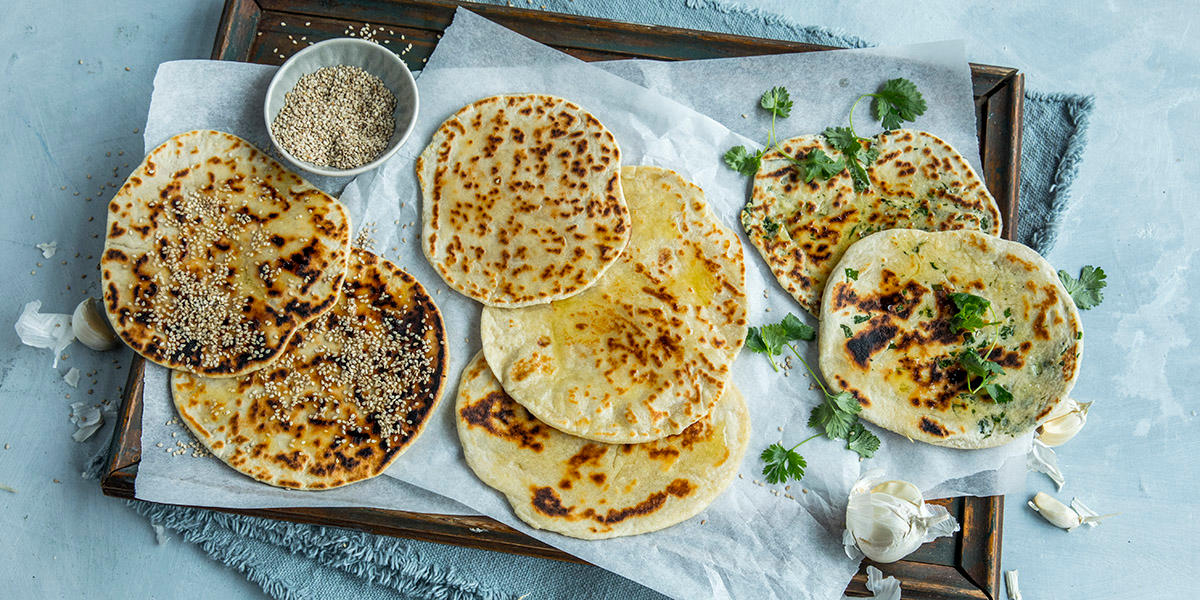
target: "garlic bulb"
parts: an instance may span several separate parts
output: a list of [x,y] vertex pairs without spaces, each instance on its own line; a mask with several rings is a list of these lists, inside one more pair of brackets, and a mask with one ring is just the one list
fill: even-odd
[[882,471],[874,470],[865,474],[852,489],[846,512],[846,533],[842,536],[848,555],[854,557],[854,548],[875,562],[886,563],[897,561],[916,550],[923,543],[944,535],[951,535],[959,526],[944,507],[926,504],[919,489],[908,481],[882,481]]
[[75,309],[71,319],[71,326],[75,336],[79,341],[93,350],[102,351],[110,350],[118,345],[118,338],[97,300],[89,297],[80,302]]
[[1058,403],[1048,416],[1046,421],[1039,426],[1037,438],[1049,447],[1056,447],[1072,439],[1085,425],[1088,411],[1092,403],[1079,403],[1072,399],[1066,398]]
[[1047,521],[1056,526],[1069,531],[1073,530],[1081,525],[1095,526],[1098,521],[1115,515],[1100,515],[1086,506],[1077,499],[1073,499],[1070,507],[1043,492],[1038,492],[1027,504],[1036,512],[1042,515]]

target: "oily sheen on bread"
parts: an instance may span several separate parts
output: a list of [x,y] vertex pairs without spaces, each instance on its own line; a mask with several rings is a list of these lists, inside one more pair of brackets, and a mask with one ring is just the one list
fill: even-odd
[[677,434],[651,443],[617,445],[598,443],[567,435],[540,422],[505,394],[480,352],[464,370],[455,411],[459,436],[468,465],[484,483],[504,493],[519,518],[533,527],[584,539],[599,539],[638,534],[663,529],[694,516],[710,504],[732,482],[746,450],[750,433],[749,413],[742,395],[730,384],[709,415]]
[[391,263],[362,249],[354,249],[341,296],[332,310],[295,333],[284,353],[268,367],[237,378],[206,378],[175,370],[172,377],[173,400],[184,424],[217,457],[235,469],[255,479],[279,487],[310,490],[329,489],[379,475],[415,441],[437,405],[442,392],[447,361],[445,334],[439,312],[430,296],[414,278]]
[[[1082,328],[1076,307],[1051,266],[1035,252],[1020,244],[972,231],[933,232],[901,229],[879,232],[851,245],[829,279],[822,305],[820,325],[820,368],[832,386],[851,392],[863,406],[862,418],[914,440],[956,448],[983,448],[1002,445],[1031,431],[1070,393],[1078,374],[1082,349]],[[968,373],[960,363],[962,352],[973,352],[1004,367],[996,381],[1012,393],[1011,401],[1000,403],[983,390],[973,394],[968,389]],[[953,293],[975,294],[991,302],[984,326],[968,332],[955,327]]]
[[[999,209],[979,176],[953,147],[930,133],[911,130],[896,130],[882,133],[872,139],[872,147],[879,151],[878,159],[867,167],[871,188],[856,192],[848,169],[828,179],[805,182],[796,168],[775,149],[765,154],[755,178],[751,197],[742,214],[742,224],[750,239],[780,283],[808,312],[817,315],[826,280],[848,246],[875,232],[899,227],[934,231],[968,229],[996,235],[1002,230]],[[780,145],[789,155],[799,157],[818,149],[833,157],[841,157],[822,136],[810,135],[786,140]]]
[[151,362],[211,377],[235,376],[261,368],[279,355],[294,331],[331,308],[345,275],[350,235],[349,217],[343,206],[239,137],[216,131],[193,131],[175,136],[151,152],[125,182],[109,205],[106,241],[101,263],[105,310],[115,330],[128,345]]
[[423,250],[431,265],[451,288],[488,306],[513,307],[541,304],[572,296],[593,284],[618,258],[629,238],[629,217],[619,181],[620,151],[613,136],[594,116],[572,102],[552,96],[529,94],[488,97],[467,106],[442,123],[417,161],[416,170],[422,192]]
[[745,270],[742,247],[736,235],[719,221],[704,200],[703,191],[671,170],[655,167],[622,167],[622,184],[633,219],[631,239],[622,256],[595,285],[576,296],[544,305],[515,309],[485,308],[481,318],[481,336],[487,360],[508,394],[540,420],[571,435],[612,443],[636,443],[679,433],[707,413],[729,384],[732,364],[747,335]]

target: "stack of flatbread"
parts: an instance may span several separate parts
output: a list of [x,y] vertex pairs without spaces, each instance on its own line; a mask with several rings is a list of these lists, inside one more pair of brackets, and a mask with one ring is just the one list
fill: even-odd
[[445,337],[437,307],[418,282],[389,262],[364,250],[350,248],[350,220],[342,205],[240,138],[216,131],[194,131],[174,136],[149,154],[110,202],[105,250],[101,262],[106,312],[119,336],[144,358],[172,369],[173,398],[184,423],[213,454],[238,471],[271,485],[310,490],[332,488],[378,475],[414,441],[440,399],[446,361]]
[[442,124],[415,165],[423,194],[423,249],[430,262],[452,288],[484,304],[481,325],[482,351],[461,376],[455,414],[467,462],[481,480],[505,494],[519,517],[531,525],[575,537],[597,539],[658,530],[698,514],[733,480],[748,442],[749,420],[744,400],[731,384],[731,366],[747,334],[743,252],[737,236],[719,222],[704,200],[702,191],[672,171],[655,167],[622,167],[616,139],[595,117],[570,101],[541,94],[490,97],[465,107]]
[[[1076,308],[1052,267],[1028,247],[998,238],[1002,226],[998,207],[983,182],[961,155],[938,137],[921,131],[895,130],[878,135],[870,142],[880,155],[867,169],[871,186],[856,192],[848,169],[828,179],[805,182],[784,156],[774,149],[764,155],[742,218],[744,229],[785,290],[820,320],[820,366],[826,379],[837,389],[851,392],[859,401],[864,419],[915,440],[956,448],[983,448],[1005,444],[1033,430],[1070,391],[1078,374],[1082,332]],[[959,360],[966,351],[1003,368],[994,381],[1012,393],[1012,400],[983,393]],[[987,325],[971,332],[955,326],[955,293],[979,296],[989,304]],[[802,136],[781,142],[783,152],[800,157],[815,149],[835,157],[838,153],[820,136]]]

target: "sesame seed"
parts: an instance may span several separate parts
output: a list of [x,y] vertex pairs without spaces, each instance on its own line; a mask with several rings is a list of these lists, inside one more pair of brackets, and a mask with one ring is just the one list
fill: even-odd
[[379,78],[357,67],[339,65],[334,67],[325,67],[302,77],[285,96],[285,104],[272,124],[272,130],[288,152],[299,158],[319,165],[345,169],[354,168],[372,161],[386,150],[395,126],[393,115],[397,99]]

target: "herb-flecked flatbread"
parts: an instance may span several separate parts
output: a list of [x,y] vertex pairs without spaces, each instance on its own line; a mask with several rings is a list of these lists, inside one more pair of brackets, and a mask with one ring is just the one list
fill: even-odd
[[414,442],[435,409],[442,393],[447,361],[445,334],[439,311],[420,283],[390,262],[364,250],[354,249],[342,293],[332,311],[295,332],[285,352],[268,367],[237,378],[203,378],[179,370],[172,373],[173,400],[184,424],[217,457],[235,469],[255,479],[279,487],[312,490],[333,488],[379,475]]
[[611,443],[636,443],[678,433],[706,414],[726,389],[734,361],[747,333],[745,271],[742,247],[736,235],[718,220],[705,201],[702,190],[672,171],[657,167],[622,167],[622,184],[633,219],[631,240],[619,260],[595,285],[574,297],[544,305],[515,309],[485,308],[481,318],[481,336],[488,361],[507,392],[540,420],[571,435]]
[[423,200],[423,250],[429,262],[451,288],[486,305],[511,308],[545,303],[575,295],[593,284],[619,256],[629,239],[629,216],[621,189],[619,148],[611,132],[591,114],[572,102],[553,96],[532,94],[488,97],[464,107],[440,126],[415,164]]
[[[1031,431],[1069,394],[1078,375],[1082,349],[1082,328],[1076,307],[1051,266],[1035,252],[1020,244],[972,231],[939,232],[899,229],[876,233],[852,245],[836,267],[825,290],[820,321],[820,367],[827,381],[853,394],[863,407],[862,418],[914,440],[956,448],[983,448],[1002,445]],[[964,330],[955,294],[969,294],[987,300],[977,311],[974,325]],[[967,364],[979,365],[984,361],[994,362],[1001,372],[992,380],[1009,393],[981,388],[985,378],[970,374]]]
[[484,483],[504,493],[519,518],[531,526],[582,539],[599,539],[632,535],[663,529],[702,512],[732,481],[744,455],[750,435],[750,419],[744,399],[731,384],[707,416],[675,435],[648,443],[617,445],[601,443],[570,436],[540,422],[504,393],[480,352],[463,372],[455,413],[458,431],[468,465]]
[[215,131],[194,131],[174,136],[151,152],[125,182],[109,205],[106,242],[101,264],[105,309],[114,329],[128,345],[151,362],[211,377],[237,376],[260,368],[275,359],[295,330],[332,308],[345,274],[350,240],[349,216],[342,205],[239,137]]
[[[857,193],[848,169],[825,180],[804,181],[798,170],[776,150],[765,153],[754,179],[752,195],[742,214],[742,224],[750,239],[780,283],[806,310],[817,316],[826,279],[849,245],[875,232],[889,229],[910,228],[932,231],[968,229],[998,235],[1002,227],[999,209],[979,176],[955,149],[932,134],[911,130],[886,131],[872,139],[872,147],[878,151],[878,159],[867,167],[871,187]],[[798,158],[818,149],[835,158],[842,157],[822,136],[810,135],[786,140],[779,145],[790,155]]]

